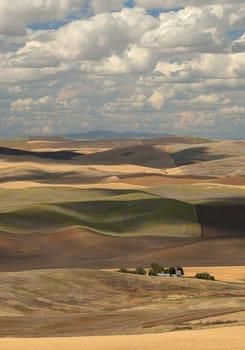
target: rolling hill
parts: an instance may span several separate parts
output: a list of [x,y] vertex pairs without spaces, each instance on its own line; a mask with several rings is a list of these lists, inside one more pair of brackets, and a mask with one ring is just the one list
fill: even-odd
[[[172,199],[161,198],[139,191],[97,191],[81,190],[74,195],[75,190],[71,189],[61,189],[51,190],[49,195],[49,188],[43,189],[29,190],[29,198],[27,190],[18,191],[19,198],[19,203],[11,201],[10,197],[14,197],[17,193],[13,190],[2,190],[2,199],[0,217],[0,230],[15,233],[40,232],[60,230],[72,226],[80,226],[92,229],[105,234],[118,235],[153,235],[189,237],[200,235],[200,229],[196,219],[195,207],[191,204]],[[63,199],[66,197],[71,199],[67,202],[59,202],[58,198]],[[44,202],[45,196],[46,192],[46,197],[50,202]],[[99,196],[100,192],[105,198]],[[4,204],[4,197],[6,201]]]
[[0,141],[0,245],[2,270],[42,268],[82,266],[88,267],[125,265],[126,262],[134,264],[141,263],[147,264],[159,260],[172,264],[207,265],[211,264],[226,265],[228,261],[236,265],[245,263],[244,244],[244,227],[245,145],[244,141],[206,140],[198,138],[168,136],[148,139],[72,140],[64,137],[19,139]]
[[[244,165],[245,145],[243,141],[222,141],[185,137],[165,137],[141,139],[74,140],[63,137],[41,138],[36,137],[13,140],[0,140],[0,285],[1,298],[0,319],[0,335],[4,349],[12,346],[14,337],[62,337],[62,345],[65,337],[164,332],[168,331],[217,327],[243,326],[245,317],[244,293],[245,237],[245,170]],[[210,272],[219,280],[218,267],[229,277],[226,282],[197,280],[189,272],[181,279],[132,275],[116,272],[119,268],[148,267],[153,261],[165,266],[183,266],[185,271]],[[19,347],[19,339],[14,343]]]

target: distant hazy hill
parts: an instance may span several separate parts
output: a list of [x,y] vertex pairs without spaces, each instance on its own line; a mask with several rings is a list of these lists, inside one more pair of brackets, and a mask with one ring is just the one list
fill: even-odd
[[106,139],[135,138],[140,138],[138,139],[147,138],[161,137],[168,136],[172,136],[166,133],[157,133],[137,132],[116,132],[107,130],[101,131],[92,131],[80,133],[63,135],[66,137],[74,139]]

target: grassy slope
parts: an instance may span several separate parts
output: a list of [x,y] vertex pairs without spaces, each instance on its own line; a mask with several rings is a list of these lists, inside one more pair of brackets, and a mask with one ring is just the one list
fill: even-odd
[[[158,278],[154,277],[131,275],[106,271],[74,269],[62,269],[58,270],[44,270],[23,272],[5,273],[0,274],[1,307],[0,320],[0,336],[28,336],[75,335],[122,334],[163,331],[185,328],[200,328],[203,317],[212,317],[220,315],[227,315],[228,320],[235,319],[237,324],[241,324],[244,314],[239,321],[237,312],[244,310],[244,284],[237,284],[191,279]],[[197,321],[196,326],[192,325],[192,321]],[[217,322],[214,320],[213,326],[217,326]],[[211,318],[208,325],[213,325]]]
[[35,204],[46,203],[56,203],[68,201],[81,201],[86,200],[86,201],[99,199],[109,197],[117,196],[121,194],[129,194],[133,191],[129,191],[94,189],[88,189],[90,190],[83,189],[64,187],[60,188],[50,187],[45,187],[39,188],[11,189],[0,189],[0,212],[7,211],[18,208]]
[[245,222],[244,218],[245,202],[245,188],[239,187],[209,184],[184,185],[173,185],[150,188],[148,192],[156,194],[162,197],[177,198],[188,203],[192,203],[195,207],[197,213],[198,221],[202,229],[202,236],[207,238],[222,237],[244,237],[244,226]]
[[210,184],[197,184],[171,185],[152,187],[148,188],[147,192],[163,197],[176,199],[185,201],[191,203],[200,203],[209,202],[210,204],[213,202],[217,203],[218,202],[223,203],[223,204],[232,202],[235,203],[245,203],[245,189],[240,187],[222,185]]
[[193,205],[172,199],[159,198],[154,195],[139,191],[89,190],[81,190],[65,188],[52,188],[40,189],[36,188],[16,191],[12,190],[1,190],[0,219],[0,230],[19,233],[30,232],[41,232],[57,230],[71,226],[78,225],[90,228],[103,233],[112,234],[135,235],[133,234],[148,235],[179,236],[187,237],[192,236],[199,236],[200,230]]
[[201,233],[195,211],[195,204],[222,205],[244,204],[245,192],[243,188],[221,185],[199,184],[197,185],[172,185],[153,187],[148,188],[147,192],[132,190],[109,190],[95,189],[87,190],[64,187],[60,188],[32,188],[20,190],[0,189],[1,200],[0,205],[0,230],[4,231],[21,233],[54,231],[76,225],[87,227],[106,234],[129,235],[157,235],[168,236],[197,237]]
[[[244,283],[235,284],[231,283],[217,282],[193,279],[188,278],[184,279],[163,278],[126,274],[117,272],[85,269],[52,269],[48,270],[40,270],[17,272],[3,272],[0,276],[0,289],[2,297],[2,306],[0,314],[1,316],[4,310],[12,310],[11,313],[17,314],[21,311],[17,304],[25,304],[34,315],[37,310],[43,313],[55,311],[57,312],[62,311],[79,312],[88,307],[103,309],[117,309],[124,308],[126,302],[130,308],[141,304],[140,298],[147,299],[152,296],[158,297],[155,301],[160,302],[167,305],[170,302],[166,298],[177,297],[181,300],[182,296],[199,298],[203,296],[216,297],[222,296],[225,297],[239,296],[244,297],[245,287]],[[38,302],[41,297],[47,301],[46,307]],[[16,301],[9,304],[9,300]],[[125,299],[120,299],[121,296],[125,296]],[[150,303],[155,302],[153,297]],[[70,302],[76,299],[77,303]],[[219,306],[219,300],[215,301]],[[60,304],[58,309],[56,304]],[[110,302],[114,299],[115,303]]]

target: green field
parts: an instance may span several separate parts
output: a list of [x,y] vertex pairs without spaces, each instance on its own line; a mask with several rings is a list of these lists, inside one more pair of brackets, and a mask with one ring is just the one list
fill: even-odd
[[157,195],[164,198],[170,198],[179,200],[195,204],[205,203],[207,202],[211,204],[214,202],[217,203],[219,202],[224,204],[227,203],[245,203],[245,189],[239,187],[227,186],[223,185],[203,184],[186,184],[184,185],[170,185],[154,187],[149,188],[147,191],[152,194]]
[[[13,209],[17,209],[35,204],[46,203],[56,203],[68,201],[83,201],[96,200],[98,199],[123,195],[131,194],[131,193],[136,195],[136,191],[105,190],[101,189],[91,189],[87,190],[75,188],[65,187],[51,187],[50,186],[39,188],[37,187],[21,189],[0,189],[0,212],[8,211]],[[149,195],[149,197],[153,195]]]
[[48,188],[34,188],[15,191],[10,189],[5,190],[1,190],[0,219],[0,230],[8,232],[19,233],[46,232],[50,232],[74,226],[80,226],[92,229],[99,232],[111,235],[155,235],[189,237],[198,237],[200,234],[200,227],[198,223],[194,206],[190,203],[168,198],[159,198],[158,196],[140,191],[130,190],[83,190],[68,188]]
[[195,204],[219,205],[234,204],[243,204],[245,200],[245,190],[241,188],[222,185],[197,184],[199,185],[168,185],[148,188],[147,191],[137,190],[86,189],[81,189],[65,187],[50,187],[19,189],[0,189],[0,231],[16,233],[51,232],[68,228],[74,226],[89,228],[98,232],[111,235],[154,235],[184,237],[200,237],[201,231],[196,214]]

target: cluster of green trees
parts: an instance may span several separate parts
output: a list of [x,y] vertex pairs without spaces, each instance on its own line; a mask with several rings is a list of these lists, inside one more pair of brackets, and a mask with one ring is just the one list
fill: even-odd
[[[164,267],[160,265],[157,263],[152,263],[149,270],[148,274],[151,276],[156,276],[159,274],[165,273],[166,274],[175,275],[177,270],[181,271],[181,275],[184,275],[184,271],[182,267],[181,266],[173,267]],[[143,267],[139,266],[132,270],[130,270],[125,268],[120,268],[119,272],[126,273],[142,275],[146,275],[146,271]],[[202,272],[200,273],[196,273],[195,278],[200,279],[211,280],[215,280],[215,277],[206,272]]]
[[[182,267],[178,266],[179,267],[167,267],[167,268],[162,266],[157,263],[152,263],[150,266],[149,273],[147,273],[151,276],[156,276],[160,273],[164,273],[172,275],[174,275],[176,274],[176,270],[180,270],[182,275],[184,275],[184,271]],[[132,270],[131,270],[124,268],[120,268],[119,272],[126,273],[144,275],[146,275],[146,272],[144,268],[140,266],[136,267],[136,269]]]
[[164,273],[172,275],[175,275],[177,270],[179,270],[181,271],[181,275],[184,275],[184,271],[182,267],[181,266],[173,267],[174,266],[168,267],[164,267],[156,263],[152,263],[150,267],[149,274],[149,275],[153,276],[157,276],[160,273]]

